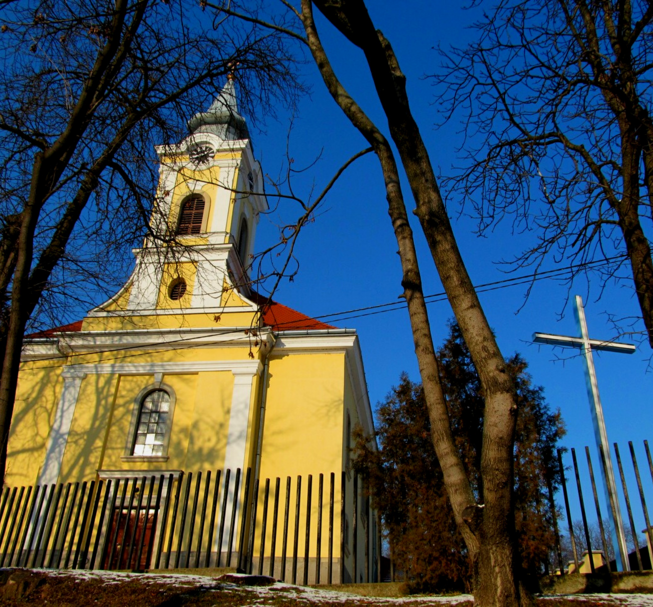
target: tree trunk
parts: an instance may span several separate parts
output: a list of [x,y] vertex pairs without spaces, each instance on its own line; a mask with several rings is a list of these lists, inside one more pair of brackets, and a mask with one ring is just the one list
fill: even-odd
[[27,289],[33,254],[33,239],[40,209],[39,201],[43,200],[42,191],[50,185],[48,179],[44,177],[44,153],[38,152],[35,157],[29,196],[22,213],[21,229],[17,242],[16,262],[12,286],[11,302],[5,340],[5,347],[0,374],[0,488],[4,483],[8,440],[15,398],[23,337],[26,320],[24,309],[27,297]]
[[389,212],[398,244],[403,273],[402,284],[408,307],[412,333],[431,424],[431,438],[446,481],[446,486],[456,520],[471,555],[473,559],[479,550],[475,532],[465,519],[465,513],[476,510],[476,501],[468,478],[452,437],[446,402],[443,395],[426,306],[423,295],[421,278],[411,229],[409,224],[394,155],[386,139],[351,97],[338,80],[321,45],[313,20],[310,0],[302,0],[302,17],[309,47],[329,91],[352,123],[371,144],[380,162],[385,183]]
[[530,603],[529,599],[521,593],[519,583],[514,574],[514,550],[512,541],[504,536],[495,538],[493,534],[487,535],[482,532],[480,540],[480,548],[477,560],[474,567],[473,589],[475,605],[486,607],[503,607],[507,605],[525,605]]
[[[653,348],[653,263],[649,241],[642,228],[639,210],[641,202],[640,197],[640,163],[643,159],[646,174],[646,166],[650,155],[641,147],[643,142],[648,147],[648,137],[644,134],[638,134],[639,130],[623,112],[620,121],[623,191],[620,199],[614,198],[613,206],[616,211],[631,268],[636,293],[649,339],[649,343]],[[640,129],[646,133],[649,129]]]
[[[505,363],[462,260],[437,184],[427,151],[411,113],[405,89],[405,80],[390,44],[374,27],[362,0],[314,0],[316,4],[334,26],[364,52],[381,102],[387,117],[392,137],[398,149],[416,201],[416,212],[425,235],[438,272],[479,376],[484,393],[485,404],[481,469],[482,487],[479,504],[470,503],[462,513],[461,529],[466,542],[470,531],[473,536],[472,545],[468,544],[475,571],[475,595],[479,605],[517,606],[522,602],[516,572],[516,546],[514,540],[513,483],[513,447],[517,410],[513,383],[508,374]],[[455,512],[459,486],[451,486],[445,467],[447,463],[441,461],[446,485]],[[443,427],[439,419],[432,429],[434,444],[440,440],[437,434]]]

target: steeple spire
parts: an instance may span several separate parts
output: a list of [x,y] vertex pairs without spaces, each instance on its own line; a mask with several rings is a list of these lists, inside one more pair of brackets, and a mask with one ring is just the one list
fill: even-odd
[[230,72],[225,86],[206,112],[198,113],[189,120],[188,124],[191,134],[206,132],[212,133],[224,140],[232,140],[249,139],[249,134],[245,119],[238,113],[236,97],[234,76]]

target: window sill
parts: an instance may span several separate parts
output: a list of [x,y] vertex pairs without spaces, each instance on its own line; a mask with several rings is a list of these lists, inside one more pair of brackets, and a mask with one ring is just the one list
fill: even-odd
[[124,462],[164,462],[169,460],[169,456],[152,456],[154,455],[146,456],[139,456],[131,455],[129,456],[122,456],[121,459]]

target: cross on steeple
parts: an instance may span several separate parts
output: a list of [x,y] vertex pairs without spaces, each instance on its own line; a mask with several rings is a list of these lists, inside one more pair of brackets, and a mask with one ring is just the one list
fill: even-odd
[[608,511],[614,532],[613,541],[618,549],[615,551],[618,567],[625,572],[629,570],[628,550],[626,543],[607,434],[599,392],[596,372],[593,359],[592,350],[600,350],[630,354],[635,353],[635,345],[589,339],[587,324],[581,296],[576,295],[575,300],[576,306],[574,311],[581,337],[564,336],[541,333],[534,333],[533,342],[559,346],[573,347],[583,351],[586,370],[587,387],[597,446],[600,455],[602,476],[607,501],[610,507]]

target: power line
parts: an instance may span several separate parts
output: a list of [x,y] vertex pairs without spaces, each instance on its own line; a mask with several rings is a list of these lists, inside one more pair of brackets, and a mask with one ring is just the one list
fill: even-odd
[[[476,293],[482,293],[539,281],[564,277],[568,274],[572,275],[580,269],[596,269],[609,264],[625,257],[625,255],[619,255],[602,260],[585,262],[551,270],[535,272],[481,284],[475,286]],[[405,301],[396,301],[310,317],[310,320],[324,320],[329,319],[340,322],[353,319],[376,315],[404,309],[408,306]],[[108,354],[140,350],[131,354],[126,354],[119,358],[125,358],[142,355],[143,344],[138,344],[93,351],[98,354]],[[154,347],[162,345],[178,344],[183,347],[184,343],[191,341],[203,336],[202,334],[195,334],[189,337],[180,337],[179,339],[156,342],[147,345]],[[428,305],[441,302],[447,299],[445,291],[424,296],[425,301]],[[234,330],[220,333],[220,337],[243,334],[243,329]],[[60,360],[60,357],[45,357],[33,362]],[[283,331],[283,326],[295,324],[296,320],[275,325]],[[72,353],[72,356],[87,356],[90,352]],[[55,367],[55,365],[37,367],[41,369]],[[194,344],[188,344],[186,348],[194,347]],[[248,341],[258,338],[253,335]]]
[[[585,262],[551,270],[535,272],[491,282],[475,285],[476,292],[487,292],[503,288],[525,284],[547,279],[561,278],[568,274],[572,275],[579,270],[586,269],[596,269],[625,257],[625,254],[608,258],[604,260]],[[312,317],[319,320],[330,319],[339,321],[367,316],[404,309],[408,305],[403,301],[391,302]],[[435,303],[447,300],[445,291],[437,293],[423,296],[427,304]],[[337,318],[347,314],[346,318]],[[378,310],[375,312],[369,311]]]

